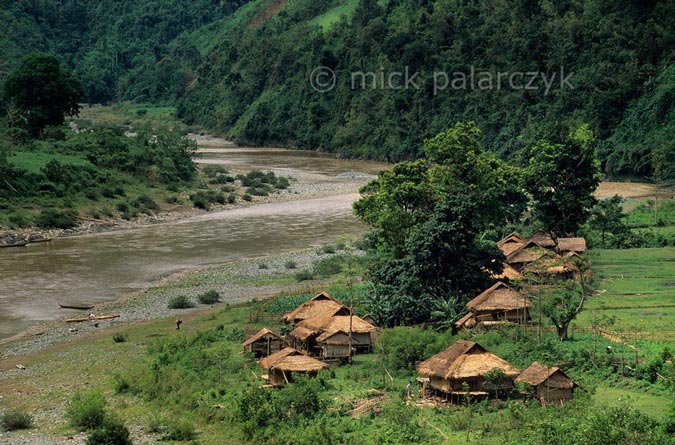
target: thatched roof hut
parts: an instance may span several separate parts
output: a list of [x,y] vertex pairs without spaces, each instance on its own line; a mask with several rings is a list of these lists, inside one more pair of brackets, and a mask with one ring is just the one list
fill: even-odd
[[455,327],[459,329],[471,328],[477,325],[488,325],[495,322],[525,323],[530,319],[529,310],[534,304],[527,298],[508,285],[500,281],[486,290],[466,304],[469,313],[455,323]]
[[560,403],[573,398],[573,391],[579,385],[571,379],[558,367],[548,367],[535,361],[516,378],[515,382],[522,382],[530,388],[532,394],[536,396],[544,405],[551,403]]
[[283,385],[292,381],[292,373],[299,373],[306,374],[313,377],[321,370],[329,368],[327,364],[308,356],[292,348],[284,348],[284,349],[259,361],[259,367],[269,370],[269,383],[272,385]]
[[322,356],[322,346],[319,342],[318,338],[325,333],[334,333],[340,331],[347,333],[351,331],[352,337],[351,342],[353,347],[358,351],[369,352],[372,342],[371,333],[377,331],[377,328],[356,315],[351,316],[347,313],[339,312],[336,315],[326,312],[315,317],[303,321],[297,324],[295,328],[289,333],[289,337],[294,341],[294,345],[309,352],[313,355]]
[[279,335],[267,328],[263,328],[242,343],[242,347],[246,350],[251,351],[259,357],[265,357],[275,352],[277,352],[287,346],[287,342]]
[[288,324],[295,323],[329,312],[335,314],[337,311],[346,309],[348,311],[349,309],[345,307],[342,303],[331,296],[325,291],[323,291],[308,301],[300,305],[299,307],[283,316],[283,321]]
[[518,248],[522,246],[527,240],[518,232],[514,231],[496,243],[497,247],[505,254],[503,255],[508,255]]
[[579,272],[579,268],[574,263],[570,256],[561,257],[560,255],[555,255],[555,256],[544,258],[529,264],[524,267],[524,272],[540,275],[546,275],[553,277],[564,279],[570,279],[575,277]]
[[524,265],[538,260],[541,258],[551,254],[551,251],[540,245],[535,241],[530,240],[513,251],[513,252],[506,256],[506,262],[516,270],[521,270]]
[[[462,384],[467,384],[470,392],[475,395],[486,395],[490,389],[504,389],[511,388],[513,384],[513,379],[519,375],[520,371],[501,358],[489,352],[475,342],[466,340],[459,340],[447,349],[418,364],[417,369],[420,376],[429,378],[429,383],[432,388],[447,394],[463,395],[467,392]],[[485,376],[494,369],[499,369],[504,372],[505,379],[500,385],[486,385]]]
[[581,237],[572,237],[570,238],[558,238],[558,242],[556,248],[556,250],[559,254],[564,255],[569,252],[579,253],[583,253],[587,250],[585,238]]
[[545,248],[552,249],[556,247],[556,242],[550,234],[541,231],[537,231],[528,238],[527,241],[533,241],[538,245]]
[[502,273],[498,274],[492,274],[492,278],[499,280],[505,280],[514,281],[521,280],[523,277],[521,273],[510,265],[504,261],[503,265],[503,269]]

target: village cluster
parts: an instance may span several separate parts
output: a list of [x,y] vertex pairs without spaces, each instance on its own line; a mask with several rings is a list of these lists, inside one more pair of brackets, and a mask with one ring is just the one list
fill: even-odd
[[[329,367],[328,363],[340,364],[346,361],[354,354],[371,352],[374,340],[380,330],[371,316],[359,317],[351,309],[324,291],[283,316],[283,321],[293,329],[285,337],[265,327],[242,343],[243,348],[260,358],[259,365],[269,373],[263,377],[272,386],[289,384],[296,373],[312,376]],[[469,397],[474,400],[497,396],[509,392],[517,382],[527,388],[527,393],[544,404],[559,403],[572,398],[577,384],[559,368],[534,362],[526,369],[521,371],[473,341],[459,340],[445,350],[417,364],[419,392],[424,397],[440,397],[452,401],[459,401]],[[467,314],[455,323],[455,329],[489,328],[497,324],[525,324],[530,322],[530,309],[534,306],[529,297],[503,281],[517,283],[526,274],[544,274],[557,279],[574,278],[580,272],[571,259],[587,250],[584,238],[560,238],[556,240],[539,232],[527,239],[515,231],[497,243],[506,258],[503,274],[496,277],[499,281],[466,304]]]

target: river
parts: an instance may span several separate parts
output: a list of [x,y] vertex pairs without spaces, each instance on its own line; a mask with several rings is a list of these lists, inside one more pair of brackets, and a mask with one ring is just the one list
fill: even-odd
[[365,229],[352,215],[351,205],[358,198],[357,187],[368,179],[363,174],[373,174],[387,166],[379,163],[336,159],[329,155],[312,152],[279,149],[218,147],[211,145],[204,149],[199,162],[224,165],[239,169],[263,169],[302,179],[300,183],[324,187],[324,196],[318,198],[263,204],[228,210],[213,211],[182,220],[111,232],[77,236],[25,247],[0,249],[0,338],[12,336],[36,322],[60,318],[65,315],[58,308],[57,302],[80,302],[95,303],[113,300],[126,293],[147,287],[160,278],[176,272],[196,269],[237,259],[257,257],[325,244],[346,235],[362,233]]

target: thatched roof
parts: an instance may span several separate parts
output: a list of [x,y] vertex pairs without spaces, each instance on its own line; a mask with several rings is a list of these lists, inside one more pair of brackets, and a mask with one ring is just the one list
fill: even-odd
[[467,303],[466,306],[471,312],[479,312],[503,310],[505,311],[522,309],[534,306],[528,299],[520,294],[514,289],[500,281]]
[[264,339],[271,337],[279,340],[284,342],[283,338],[276,334],[268,328],[263,328],[251,337],[242,343],[242,347],[248,346],[259,340]]
[[581,237],[573,237],[571,238],[558,238],[557,251],[560,253],[571,252],[582,253],[587,250],[585,238]]
[[328,365],[318,360],[308,356],[300,355],[290,355],[280,360],[270,367],[271,370],[278,370],[286,372],[317,372],[324,369],[328,369]]
[[341,330],[336,331],[327,331],[318,336],[315,340],[319,343],[340,344],[344,344],[349,342],[349,333]]
[[537,274],[544,274],[553,275],[574,273],[579,272],[579,269],[569,257],[563,257],[556,255],[549,258],[543,258],[535,262],[529,264],[525,267],[525,271]]
[[259,366],[264,369],[276,369],[289,372],[313,372],[328,368],[328,365],[320,361],[310,357],[292,348],[286,348],[259,361]]
[[307,319],[312,318],[324,313],[329,313],[334,314],[338,311],[344,308],[348,311],[349,309],[345,307],[342,303],[332,297],[327,292],[323,291],[314,297],[294,310],[284,315],[283,318],[284,322],[289,323],[296,323]]
[[286,347],[280,351],[274,353],[262,359],[258,362],[259,366],[264,369],[269,369],[275,366],[279,362],[284,359],[290,356],[304,355],[303,353],[295,349],[290,347]]
[[554,375],[558,378],[553,379],[547,384],[549,387],[564,388],[572,388],[578,385],[571,379],[558,367],[548,367],[535,361],[516,378],[516,382],[523,382],[533,386],[538,386],[548,380]]
[[550,251],[533,240],[528,242],[519,247],[506,257],[507,263],[511,264],[520,263],[527,263],[535,261],[546,255]]
[[545,248],[555,248],[556,244],[555,240],[549,234],[539,231],[537,231],[526,240],[529,241],[533,241],[538,245]]
[[[350,318],[347,311],[347,315],[342,315],[343,312],[339,311],[337,316],[326,312],[316,317],[305,320],[297,324],[295,328],[290,334],[293,337],[303,341],[313,335],[319,334],[323,332],[329,332],[340,331],[349,332]],[[377,328],[359,317],[355,315],[351,316],[352,332],[357,334],[373,332],[377,330]]]
[[519,280],[523,278],[521,273],[507,263],[503,263],[503,272],[500,274],[496,274],[492,275],[492,278],[500,280],[507,279],[512,281],[515,280]]
[[476,324],[475,318],[475,314],[472,312],[468,312],[467,314],[462,317],[454,323],[454,326],[459,329],[462,328],[473,328]]
[[512,378],[517,376],[520,371],[501,358],[487,351],[477,343],[466,340],[459,340],[447,349],[420,363],[417,368],[420,375],[428,377],[439,377],[443,379],[463,379],[474,377],[483,376],[493,369],[497,368],[503,370],[506,376]]
[[514,231],[496,243],[497,247],[505,254],[503,255],[508,255],[516,249],[521,246],[525,243],[525,239],[518,231]]

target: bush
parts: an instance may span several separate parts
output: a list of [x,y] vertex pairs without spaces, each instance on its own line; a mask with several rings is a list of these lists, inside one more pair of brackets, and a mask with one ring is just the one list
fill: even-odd
[[177,296],[171,299],[168,305],[168,309],[183,309],[194,308],[195,306],[194,302],[191,301],[187,296],[181,295],[182,296]]
[[77,226],[76,214],[73,210],[67,210],[61,211],[53,209],[45,209],[36,218],[35,222],[39,227],[48,228],[68,229]]
[[325,245],[321,248],[321,252],[323,253],[330,254],[334,254],[336,251],[335,247],[331,245]]
[[298,281],[304,281],[313,280],[314,276],[311,270],[306,269],[304,270],[298,271],[295,275],[295,279]]
[[33,419],[31,415],[25,412],[17,410],[12,410],[4,413],[0,418],[0,424],[5,431],[13,431],[18,430],[29,429],[33,427]]
[[120,343],[127,342],[128,340],[128,338],[127,334],[121,333],[115,333],[113,336],[113,341],[116,343]]
[[146,195],[142,195],[132,202],[133,206],[139,209],[145,210],[146,209],[152,211],[159,211],[160,207],[153,199]]
[[198,298],[199,302],[203,304],[214,304],[219,302],[220,300],[220,295],[217,291],[213,290],[211,290],[206,292],[199,295]]
[[95,429],[87,439],[86,445],[132,445],[132,442],[128,428],[120,421],[116,419],[106,419],[100,428]]
[[202,167],[202,172],[206,175],[210,177],[218,176],[219,175],[224,174],[228,174],[229,170],[223,166],[221,165],[209,164]]
[[227,201],[230,204],[234,204],[236,201],[236,195],[234,193],[230,193],[228,196]]
[[236,191],[237,188],[233,185],[225,185],[221,187],[221,191],[227,193],[231,193],[235,191]]
[[170,423],[167,433],[162,437],[162,440],[166,440],[185,441],[193,440],[196,436],[196,431],[194,426],[191,422],[184,420],[178,420]]
[[132,386],[130,380],[127,376],[120,374],[115,373],[113,376],[114,389],[117,394],[123,394],[132,392]]
[[297,265],[296,261],[292,260],[289,260],[285,262],[285,268],[290,269],[294,269],[298,266]]
[[252,201],[252,196],[249,194],[247,193],[243,195],[242,198],[245,201]]
[[71,425],[84,430],[91,430],[102,427],[106,416],[106,402],[102,394],[97,392],[91,392],[83,395],[77,391],[68,407],[67,412]]
[[340,255],[338,256],[333,256],[325,258],[317,262],[314,266],[314,272],[317,276],[322,277],[326,277],[339,274],[342,270],[342,265],[345,260],[345,255]]
[[224,194],[216,191],[209,190],[207,191],[199,191],[189,197],[195,207],[204,209],[209,211],[211,204],[216,203],[221,204],[225,204],[226,198]]

